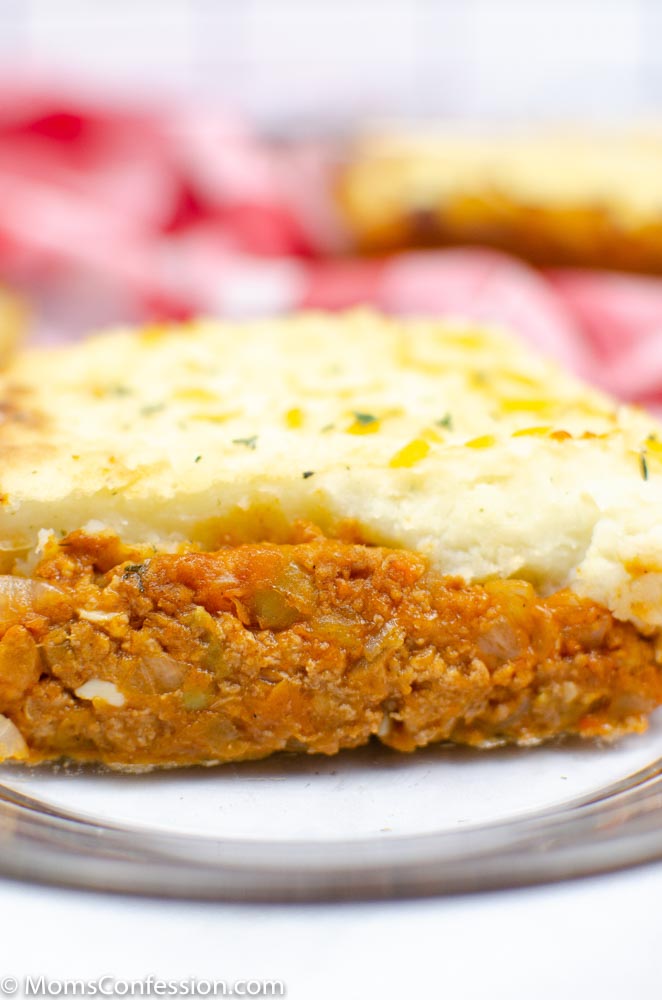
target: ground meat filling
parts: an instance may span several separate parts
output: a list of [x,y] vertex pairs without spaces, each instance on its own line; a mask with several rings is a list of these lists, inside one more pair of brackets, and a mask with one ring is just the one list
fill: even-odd
[[362,248],[370,254],[463,244],[489,245],[522,257],[541,266],[580,266],[660,273],[662,269],[659,225],[643,226],[636,230],[624,229],[607,209],[596,205],[561,207],[523,204],[502,194],[497,199],[492,191],[489,198],[469,194],[455,197],[446,202],[410,209],[404,201],[400,209],[382,214],[379,229],[362,232],[361,217],[356,218],[357,237]]
[[418,554],[319,537],[291,545],[261,543],[169,554],[124,544],[113,535],[76,533],[49,548],[31,577],[0,576],[0,745],[6,754],[34,762],[61,757],[126,765],[174,765],[261,757],[279,750],[329,753],[363,744],[373,735],[400,751],[443,740],[481,746],[505,742],[528,743],[566,733],[608,737],[645,728],[645,716],[662,701],[662,670],[656,661],[656,644],[597,605],[565,590],[542,599],[527,581],[512,580],[473,584],[432,573]]

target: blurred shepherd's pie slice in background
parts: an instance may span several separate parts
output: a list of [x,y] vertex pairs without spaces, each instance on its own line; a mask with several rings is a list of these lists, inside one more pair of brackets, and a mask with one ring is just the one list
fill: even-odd
[[0,368],[4,367],[9,361],[21,343],[27,326],[27,315],[28,311],[25,302],[12,291],[0,285]]
[[408,130],[395,127],[361,137],[350,152],[339,183],[339,202],[354,240],[363,251],[378,253],[407,248],[459,244],[485,244],[508,250],[539,264],[591,266],[662,274],[662,128],[640,132],[611,129],[503,131],[498,134],[447,130]]
[[529,744],[562,734],[608,737],[644,729],[647,715],[662,701],[662,438],[658,426],[641,411],[620,405],[571,378],[503,332],[454,323],[390,321],[369,313],[314,315],[240,325],[210,322],[99,335],[77,346],[23,352],[0,377],[3,412],[0,437],[0,744],[3,757],[31,762],[63,758],[135,768],[257,758],[279,750],[328,753],[363,744],[372,736],[401,751],[445,740],[485,747],[506,743]]

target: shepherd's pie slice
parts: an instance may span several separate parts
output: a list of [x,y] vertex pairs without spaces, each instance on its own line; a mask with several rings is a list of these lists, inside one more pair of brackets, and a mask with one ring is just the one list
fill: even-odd
[[240,325],[209,322],[96,336],[81,345],[22,353],[0,377],[2,423],[0,429],[0,742],[3,757],[35,762],[56,757],[127,766],[176,765],[260,757],[278,750],[331,753],[364,743],[373,735],[401,751],[443,739],[485,747],[508,742],[528,744],[561,734],[610,737],[644,728],[646,717],[662,700],[662,435],[653,420],[590,389],[527,350],[510,335],[457,322],[391,321],[366,312],[341,316],[312,315]]
[[454,130],[450,127],[412,129],[395,125],[363,134],[348,152],[347,163],[339,180],[339,204],[352,237],[361,249],[374,253],[410,247],[456,244],[493,245],[543,264],[592,266],[662,273],[662,134],[659,129],[584,129],[500,130],[498,134]]

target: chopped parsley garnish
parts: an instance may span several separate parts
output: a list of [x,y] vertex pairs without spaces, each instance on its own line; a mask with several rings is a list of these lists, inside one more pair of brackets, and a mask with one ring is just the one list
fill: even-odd
[[133,390],[129,387],[125,385],[121,384],[116,384],[116,385],[108,387],[108,392],[113,395],[120,397],[131,395]]
[[148,404],[140,408],[140,414],[143,416],[148,416],[156,413],[162,411],[165,407],[165,403],[161,402],[157,402],[159,403]]
[[132,564],[126,566],[122,574],[122,579],[127,580],[132,576],[137,576],[137,585],[140,592],[144,592],[144,586],[142,578],[142,575],[147,567],[147,563],[140,564]]
[[451,413],[447,412],[443,417],[435,422],[436,426],[442,427],[452,431],[453,425],[453,419]]
[[649,470],[647,460],[646,453],[642,451],[640,455],[641,474],[644,481],[648,481],[649,477]]
[[194,460],[195,463],[197,463],[201,461],[202,457],[202,455],[197,455]]
[[305,471],[301,474],[303,479],[307,479],[313,476],[314,475],[314,471]]
[[233,439],[231,443],[242,445],[251,449],[255,450],[258,438],[257,434],[246,438],[241,438]]
[[358,423],[362,425],[368,425],[374,423],[379,419],[374,415],[363,412],[354,411],[353,415]]

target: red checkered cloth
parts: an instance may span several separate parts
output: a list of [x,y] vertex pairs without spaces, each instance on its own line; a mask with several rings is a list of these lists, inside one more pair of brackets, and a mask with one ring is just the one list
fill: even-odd
[[87,329],[112,323],[186,317],[200,313],[234,317],[292,311],[299,308],[341,309],[367,303],[393,314],[452,315],[499,322],[515,328],[537,346],[622,397],[662,406],[662,280],[586,271],[539,272],[506,255],[478,248],[403,254],[379,262],[338,255],[348,245],[332,205],[335,151],[329,144],[263,142],[232,116],[177,107],[144,111],[59,97],[50,92],[4,85],[0,93],[0,279],[24,291],[36,305],[37,340],[79,336]]

